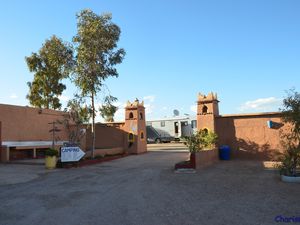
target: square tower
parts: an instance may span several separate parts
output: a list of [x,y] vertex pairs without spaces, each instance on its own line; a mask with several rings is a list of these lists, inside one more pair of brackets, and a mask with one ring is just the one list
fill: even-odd
[[147,143],[146,128],[145,111],[144,102],[140,103],[138,99],[137,99],[132,103],[128,101],[126,106],[125,109],[125,119],[124,130],[127,134],[127,137],[125,139],[125,147],[130,154],[138,154],[142,153],[147,152]]
[[217,98],[217,94],[212,92],[207,95],[207,96],[200,93],[199,92],[197,103],[197,128],[198,130],[202,129],[206,129],[211,131],[216,132],[216,128],[215,119],[216,116],[219,116],[219,109],[218,104],[219,102]]

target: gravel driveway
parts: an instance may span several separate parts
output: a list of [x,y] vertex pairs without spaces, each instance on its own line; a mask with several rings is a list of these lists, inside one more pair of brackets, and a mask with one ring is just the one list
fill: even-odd
[[[10,184],[3,182],[0,186],[0,224],[41,225],[59,225],[63,224],[86,225],[104,224],[139,225],[147,224],[151,225],[218,224],[241,224],[246,225],[265,224],[279,224],[274,221],[276,216],[289,217],[296,216],[300,217],[300,185],[281,183],[277,171],[265,170],[260,162],[242,161],[234,161],[222,162],[193,174],[177,174],[173,172],[173,167],[176,162],[186,159],[188,152],[176,152],[158,151],[136,156],[131,156],[110,162],[82,168],[57,170],[50,173],[41,173],[26,182]],[[25,167],[19,171],[19,176],[26,173]],[[10,167],[18,165],[3,165]]]

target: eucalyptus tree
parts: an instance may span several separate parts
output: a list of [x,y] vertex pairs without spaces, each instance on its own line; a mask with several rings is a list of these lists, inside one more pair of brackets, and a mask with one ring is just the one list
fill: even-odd
[[116,106],[112,103],[117,101],[117,98],[113,96],[110,95],[105,97],[104,102],[100,108],[99,106],[99,110],[101,117],[103,117],[106,122],[114,122],[114,116],[119,107]]
[[103,85],[104,81],[109,77],[118,77],[118,73],[116,67],[117,64],[121,63],[125,55],[125,50],[117,46],[121,32],[119,27],[111,21],[112,19],[111,14],[106,14],[98,15],[86,8],[77,14],[77,34],[73,37],[73,41],[76,52],[76,66],[74,76],[75,85],[80,89],[82,97],[89,97],[92,111],[92,136],[93,140],[92,149],[92,157],[94,157],[95,141],[95,117],[96,113],[95,106],[95,98]]
[[59,97],[66,88],[66,87],[62,82],[63,79],[69,77],[74,65],[73,55],[73,51],[71,46],[63,41],[59,38],[54,35],[43,44],[38,53],[33,53],[29,56],[25,58],[29,71],[34,73],[34,77],[32,82],[27,83],[29,87],[29,92],[26,96],[32,106],[41,108],[54,109],[60,109],[61,105]]

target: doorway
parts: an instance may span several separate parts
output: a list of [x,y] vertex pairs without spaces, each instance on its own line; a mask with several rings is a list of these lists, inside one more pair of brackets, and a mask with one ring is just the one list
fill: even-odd
[[174,124],[175,136],[178,136],[179,130],[179,123],[178,122],[174,122]]

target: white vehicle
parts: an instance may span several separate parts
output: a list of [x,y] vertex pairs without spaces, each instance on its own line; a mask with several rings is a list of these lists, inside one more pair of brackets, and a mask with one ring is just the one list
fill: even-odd
[[197,124],[196,117],[186,116],[175,116],[173,117],[154,120],[149,120],[146,122],[147,126],[152,126],[159,134],[162,138],[167,137],[172,137],[176,140],[178,140],[182,137],[189,136],[194,133],[197,129]]

